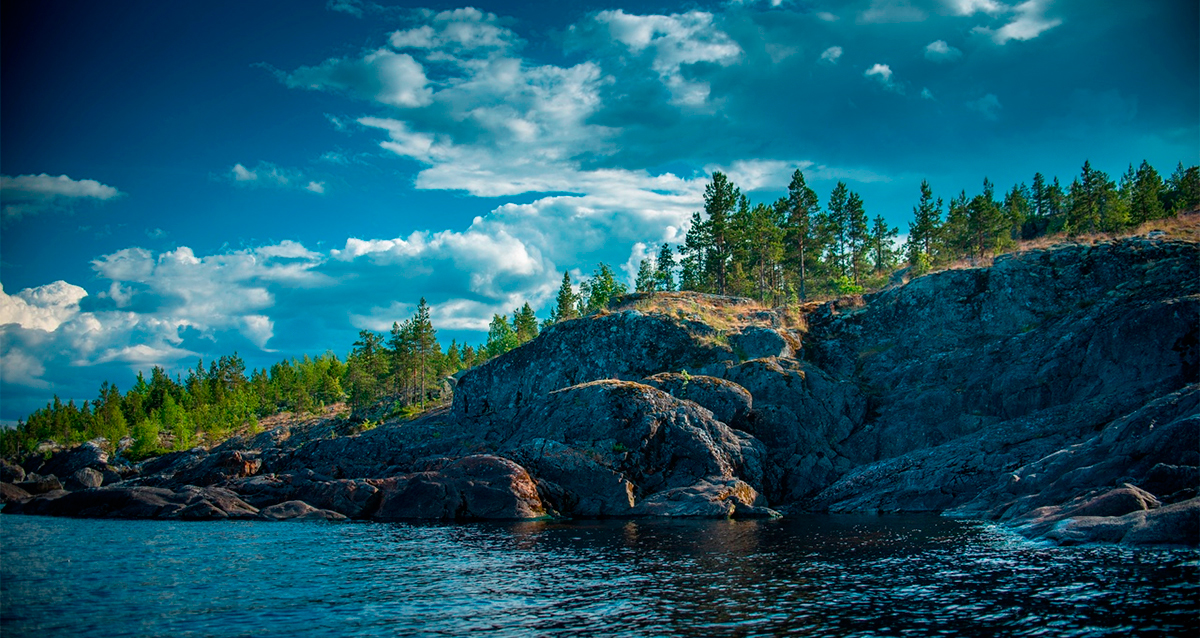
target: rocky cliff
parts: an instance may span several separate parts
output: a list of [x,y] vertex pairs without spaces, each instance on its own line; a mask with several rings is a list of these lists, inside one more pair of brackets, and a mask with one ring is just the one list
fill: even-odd
[[875,294],[823,304],[801,319],[735,299],[680,293],[635,297],[613,312],[557,324],[527,344],[466,373],[458,383],[452,406],[411,422],[390,423],[358,435],[345,435],[343,422],[332,419],[299,429],[283,427],[215,448],[168,455],[135,468],[113,468],[91,448],[5,467],[5,512],[116,516],[405,519],[531,518],[545,516],[774,516],[790,510],[946,513],[1004,521],[1029,535],[1065,542],[1191,543],[1200,542],[1200,408],[1200,247],[1194,242],[1134,238],[1093,245],[1070,245],[1000,257],[992,267],[934,273]]

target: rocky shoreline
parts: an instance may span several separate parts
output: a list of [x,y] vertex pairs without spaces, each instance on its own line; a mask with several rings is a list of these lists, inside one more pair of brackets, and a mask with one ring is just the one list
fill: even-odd
[[[5,513],[121,518],[451,520],[666,516],[768,517],[790,512],[930,512],[1000,521],[1028,536],[1064,543],[1200,544],[1200,243],[1133,237],[1094,245],[1069,245],[1000,257],[993,266],[933,273],[874,294],[820,305],[798,322],[779,311],[760,311],[742,300],[684,293],[634,296],[613,312],[556,324],[531,342],[468,372],[458,381],[452,405],[409,422],[389,422],[361,434],[350,434],[347,421],[333,417],[276,427],[251,438],[230,440],[212,449],[170,453],[134,466],[115,463],[95,444],[4,463],[0,480]],[[673,311],[662,311],[662,296],[670,296]]]

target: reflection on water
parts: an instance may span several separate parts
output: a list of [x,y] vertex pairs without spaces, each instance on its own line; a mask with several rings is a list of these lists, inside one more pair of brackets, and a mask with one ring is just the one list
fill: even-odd
[[447,525],[214,522],[102,521],[0,516],[0,635],[19,636],[460,635],[474,631],[511,635],[586,633],[604,635],[772,635],[790,631],[814,636],[955,634],[1035,636],[1119,634],[1178,635],[1198,623],[1200,551],[1179,549],[1061,548],[1035,545],[982,524],[922,516],[801,516],[775,521],[595,521]]

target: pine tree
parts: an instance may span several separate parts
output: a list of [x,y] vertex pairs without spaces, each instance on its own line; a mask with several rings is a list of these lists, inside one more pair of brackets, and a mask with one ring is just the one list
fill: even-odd
[[495,314],[489,326],[489,331],[485,348],[489,358],[494,358],[511,350],[518,345],[516,333],[510,325],[505,315]]
[[414,347],[419,363],[420,395],[420,402],[423,410],[427,394],[426,384],[430,370],[430,361],[440,354],[436,339],[436,331],[432,324],[426,299],[422,297],[411,321],[411,334]]
[[564,272],[563,278],[556,299],[556,306],[551,311],[550,319],[551,324],[578,318],[577,303],[578,299],[576,294],[573,290],[569,272]]
[[456,342],[453,338],[450,344],[446,351],[445,360],[446,369],[448,373],[453,374],[464,368],[462,354]]
[[873,268],[875,273],[880,273],[892,268],[895,262],[894,240],[898,235],[898,227],[889,227],[882,215],[878,215],[874,218],[870,234],[870,243],[873,260]]
[[969,254],[976,259],[981,259],[989,252],[994,252],[1008,240],[1008,225],[1004,215],[995,201],[993,184],[985,177],[982,193],[974,197],[966,207],[966,234],[969,244]]
[[513,325],[516,335],[518,344],[523,344],[535,338],[538,334],[538,323],[534,312],[527,301],[522,307],[514,312],[513,321]]
[[820,256],[820,245],[814,247],[815,231],[815,217],[819,212],[819,201],[815,192],[807,186],[803,173],[797,169],[792,176],[786,200],[786,235],[789,246],[793,248],[792,258],[797,265],[799,276],[799,298],[803,300],[807,299],[808,261],[812,256]]
[[849,228],[848,210],[847,206],[849,193],[846,184],[839,181],[831,192],[826,209],[826,230],[831,241],[829,248],[829,262],[831,269],[842,276],[846,276],[847,270],[846,258]]
[[1023,238],[1023,230],[1032,214],[1030,204],[1029,189],[1024,184],[1015,185],[1005,196],[1002,206],[1003,213],[1007,217],[1010,229],[1010,237],[1014,240]]
[[685,242],[681,250],[683,257],[681,261],[680,290],[684,290],[700,292],[708,292],[712,290],[707,277],[706,254],[711,241],[710,225],[701,216],[699,212],[693,212],[690,225],[685,237]]
[[1167,183],[1166,209],[1173,214],[1197,209],[1200,205],[1200,167],[1185,168],[1181,161]]
[[740,190],[722,173],[718,171],[713,173],[712,180],[706,187],[704,196],[708,242],[705,246],[705,265],[717,294],[726,294],[729,261],[732,255],[729,223],[730,217],[743,199]]
[[654,292],[657,286],[656,272],[650,261],[646,259],[641,259],[635,283],[635,288],[636,292]]
[[1130,224],[1137,225],[1152,220],[1162,218],[1165,214],[1161,199],[1163,194],[1163,182],[1157,171],[1144,160],[1139,167],[1134,175],[1129,197],[1130,207]]
[[615,273],[606,263],[600,263],[594,273],[592,278],[581,284],[580,305],[580,314],[590,314],[606,308],[611,301],[628,293],[627,287],[616,279]]
[[910,231],[908,242],[908,258],[909,264],[915,266],[923,264],[927,267],[932,264],[937,237],[941,224],[940,218],[942,202],[939,198],[935,203],[930,185],[927,180],[923,180],[920,186],[921,197],[917,207],[913,209],[914,220],[909,225]]
[[658,254],[656,261],[656,268],[654,274],[656,289],[669,292],[675,289],[674,273],[675,261],[670,245],[664,242]]
[[861,197],[856,192],[850,192],[846,204],[847,238],[854,284],[858,286],[861,282],[861,275],[865,267],[869,244],[869,234],[868,217],[864,209]]
[[746,267],[753,277],[755,290],[760,301],[765,301],[769,291],[775,292],[774,275],[778,265],[783,258],[785,233],[782,216],[784,212],[783,208],[757,204],[750,212],[742,242],[745,247]]

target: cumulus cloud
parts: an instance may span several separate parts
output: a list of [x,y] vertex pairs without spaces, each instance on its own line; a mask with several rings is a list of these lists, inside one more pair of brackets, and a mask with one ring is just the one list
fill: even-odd
[[392,33],[389,39],[390,45],[398,49],[426,49],[463,54],[469,52],[473,54],[507,51],[521,44],[521,39],[513,32],[500,24],[496,15],[468,7],[439,13],[432,17],[429,24]]
[[235,185],[249,187],[296,188],[320,194],[324,194],[324,182],[319,182],[306,178],[300,170],[281,167],[269,162],[261,161],[251,169],[240,163],[235,164],[226,175]]
[[292,88],[341,92],[362,100],[375,101],[394,107],[420,107],[430,103],[432,92],[422,65],[407,53],[397,53],[384,48],[357,58],[331,58],[316,66],[302,67],[290,73],[279,73],[284,83]]
[[106,201],[122,196],[121,192],[115,188],[90,179],[74,180],[65,175],[53,176],[44,173],[36,175],[20,175],[16,176],[0,175],[0,201],[3,205],[0,210],[5,221],[18,219],[23,216],[36,214],[55,209],[69,209],[76,203],[83,201]]
[[688,79],[683,72],[685,66],[704,62],[726,65],[733,64],[742,54],[742,48],[724,32],[717,28],[712,14],[700,11],[668,15],[632,15],[618,9],[598,13],[595,17],[596,22],[606,27],[611,38],[625,46],[631,53],[648,55],[652,60],[651,66],[671,92],[676,103],[694,106],[706,104],[711,88],[705,83]]
[[29,329],[52,331],[78,312],[80,300],[87,296],[87,290],[60,280],[50,284],[24,290],[12,296],[6,294],[0,284],[0,325],[13,324]]
[[994,94],[989,93],[976,100],[967,102],[968,108],[977,112],[986,119],[994,121],[998,119],[1002,106],[999,100]]
[[943,40],[938,40],[928,44],[925,48],[924,57],[929,60],[937,62],[950,61],[960,58],[962,54],[961,50],[951,46]]
[[863,76],[870,79],[872,78],[879,82],[886,89],[900,93],[903,89],[893,80],[893,72],[889,65],[885,64],[877,63],[864,71]]
[[843,53],[842,47],[838,46],[831,46],[823,51],[820,57],[821,61],[832,63],[836,63]]
[[954,15],[965,16],[969,16],[981,11],[990,15],[996,15],[1008,10],[1007,6],[994,0],[944,0],[944,2]]
[[998,45],[1003,45],[1012,40],[1024,41],[1036,38],[1044,32],[1061,24],[1062,18],[1052,18],[1045,16],[1051,0],[1029,0],[1013,7],[1016,16],[1009,22],[998,29],[994,29],[987,27],[977,27],[972,31],[988,36]]

